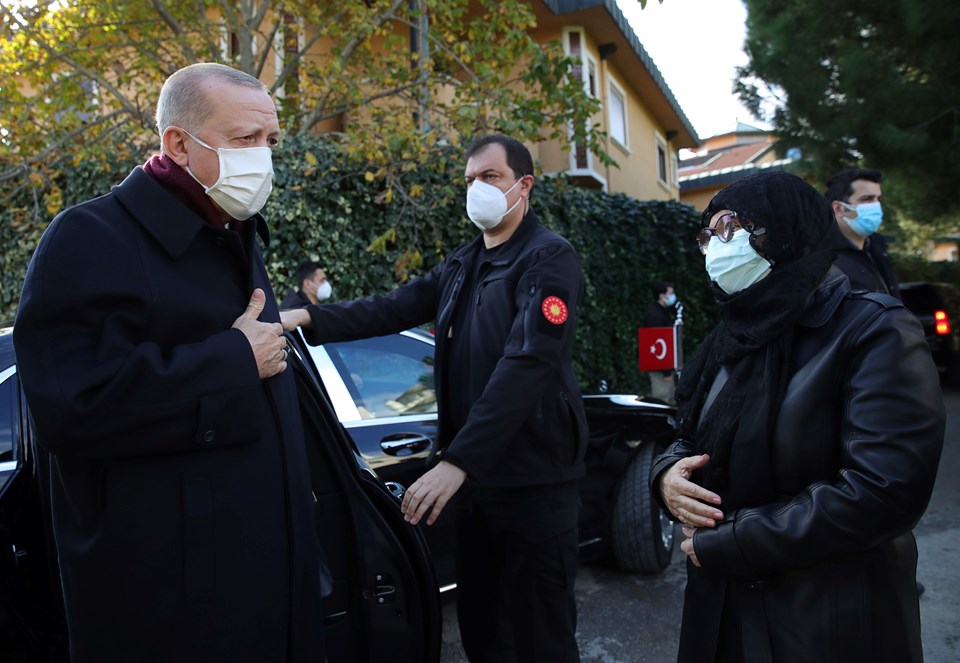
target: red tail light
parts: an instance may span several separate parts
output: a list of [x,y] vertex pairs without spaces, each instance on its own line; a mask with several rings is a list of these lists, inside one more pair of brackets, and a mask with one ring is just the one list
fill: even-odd
[[936,334],[941,335],[949,335],[951,330],[949,318],[946,312],[941,310],[934,311],[934,316],[936,328]]

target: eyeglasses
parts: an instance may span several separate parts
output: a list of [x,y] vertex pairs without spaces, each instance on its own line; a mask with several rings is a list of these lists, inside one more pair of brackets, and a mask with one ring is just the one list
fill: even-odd
[[[705,255],[712,237],[717,237],[719,241],[726,243],[732,239],[735,231],[739,229],[746,230],[749,234],[757,236],[765,233],[766,229],[757,225],[751,221],[739,217],[736,212],[731,211],[720,216],[712,227],[704,227],[699,231],[697,239],[701,253]],[[708,219],[706,211],[702,219],[705,223]]]

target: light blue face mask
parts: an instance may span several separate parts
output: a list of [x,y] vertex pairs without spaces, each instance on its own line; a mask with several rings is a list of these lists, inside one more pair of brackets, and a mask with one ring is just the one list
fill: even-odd
[[857,216],[853,219],[846,219],[848,224],[855,233],[862,237],[866,237],[876,232],[879,228],[882,222],[883,215],[881,203],[877,201],[853,206],[846,203],[840,203],[847,209],[856,212]]
[[671,307],[675,305],[677,298],[675,292],[667,295],[664,302],[667,307]]

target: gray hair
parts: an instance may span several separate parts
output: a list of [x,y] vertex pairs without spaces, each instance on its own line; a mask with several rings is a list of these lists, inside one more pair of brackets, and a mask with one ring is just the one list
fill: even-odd
[[256,78],[242,71],[217,63],[196,63],[180,69],[167,78],[160,92],[156,110],[156,123],[160,136],[169,126],[178,126],[193,132],[204,123],[214,112],[214,100],[209,98],[201,88],[204,82],[212,78],[233,85],[260,89],[268,93],[268,88]]

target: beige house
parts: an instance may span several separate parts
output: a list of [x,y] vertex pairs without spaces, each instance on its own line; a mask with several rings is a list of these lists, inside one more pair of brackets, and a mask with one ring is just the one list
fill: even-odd
[[927,259],[933,261],[937,261],[960,262],[960,234],[955,233],[936,238],[932,248],[927,255]]
[[534,157],[540,161],[545,173],[567,173],[583,186],[615,193],[623,193],[638,199],[679,199],[680,189],[677,173],[679,149],[696,147],[699,143],[697,135],[656,66],[646,52],[614,0],[530,0],[537,17],[537,27],[533,35],[539,43],[560,40],[566,53],[581,60],[573,75],[581,77],[588,92],[601,102],[601,110],[594,119],[608,135],[606,149],[620,167],[606,167],[593,155],[579,145],[565,152],[559,142],[544,142],[534,147]]
[[[563,149],[569,142],[545,140],[529,147],[546,175],[566,173],[582,186],[614,193],[623,193],[639,199],[679,199],[680,189],[677,173],[679,149],[697,147],[699,139],[662,76],[644,49],[614,0],[528,0],[538,23],[531,34],[538,43],[560,42],[567,53],[580,61],[572,73],[581,79],[588,92],[600,101],[600,110],[593,119],[607,134],[606,151],[620,167],[607,166],[581,145]],[[340,116],[327,120],[317,127],[320,131],[345,131],[350,119]],[[311,51],[311,57],[321,57],[331,46],[321,40]],[[399,23],[395,29],[400,34],[411,29]],[[263,73],[268,79],[273,70],[269,68]],[[278,93],[282,104],[283,90]],[[275,65],[282,68],[282,60]]]
[[680,163],[678,177],[680,185],[680,200],[699,210],[704,209],[715,194],[727,184],[764,168],[782,168],[795,159],[778,153],[774,133],[738,122],[735,130],[705,139],[699,152],[694,157],[683,159]]

